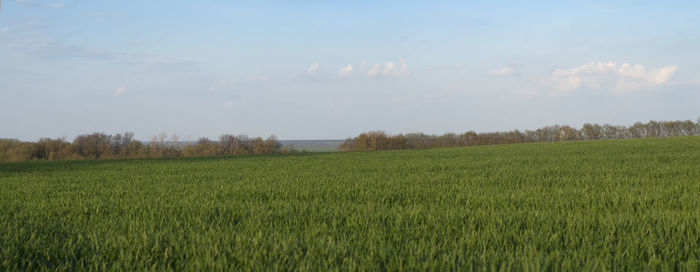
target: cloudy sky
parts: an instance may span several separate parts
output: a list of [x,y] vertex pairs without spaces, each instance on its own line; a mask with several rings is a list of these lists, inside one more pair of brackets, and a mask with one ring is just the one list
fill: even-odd
[[659,120],[696,120],[700,114],[700,5],[697,1],[577,1],[297,1],[150,1],[4,0],[0,20],[0,137],[33,140],[43,137],[68,137],[96,131],[110,133],[133,131],[140,140],[162,133],[176,134],[182,139],[215,138],[224,133],[264,136],[275,134],[281,139],[321,139],[344,138],[369,130],[382,130],[392,133],[423,131],[429,133],[530,129],[553,124],[579,125],[590,122],[630,125],[636,121]]

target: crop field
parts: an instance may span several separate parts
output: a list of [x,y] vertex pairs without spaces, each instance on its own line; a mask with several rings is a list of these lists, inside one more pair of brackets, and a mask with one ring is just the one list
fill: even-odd
[[351,152],[186,158],[76,161],[40,161],[0,164],[0,270],[105,270],[128,271],[155,270],[298,270],[310,271],[477,270],[518,270],[522,271],[557,270],[700,270],[700,137],[525,144],[417,150]]
[[299,151],[314,152],[335,152],[339,151],[339,146],[346,140],[283,140],[279,142],[284,146],[282,147],[292,148]]

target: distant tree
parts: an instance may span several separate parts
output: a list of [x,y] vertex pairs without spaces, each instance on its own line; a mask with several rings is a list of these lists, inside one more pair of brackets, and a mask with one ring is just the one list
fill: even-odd
[[111,151],[110,143],[111,141],[111,136],[101,133],[96,132],[88,135],[80,135],[75,138],[71,146],[73,152],[87,159],[99,159],[105,154]]
[[647,131],[647,135],[650,137],[659,137],[663,136],[662,124],[660,122],[654,121],[649,121],[646,125]]
[[265,140],[265,144],[266,148],[265,149],[268,154],[277,153],[281,152],[282,146],[282,145],[279,141],[275,135],[271,135]]
[[355,150],[354,147],[354,138],[350,137],[340,144],[339,148],[340,150],[349,151]]
[[222,151],[222,154],[250,154],[254,153],[254,142],[248,136],[244,135],[240,135],[236,136],[228,134],[225,134],[220,137],[220,147]]
[[33,154],[33,158],[44,160],[51,160],[62,159],[71,153],[66,149],[70,149],[70,144],[63,139],[59,139],[41,138],[36,144],[35,153]]
[[[274,135],[264,139],[259,137],[251,138],[245,135],[223,134],[217,143],[206,138],[199,139],[196,144],[183,144],[176,135],[169,137],[163,133],[154,137],[147,145],[134,139],[133,133],[129,132],[113,135],[96,132],[91,134],[79,135],[70,143],[62,139],[41,138],[38,142],[24,142],[14,139],[0,139],[0,161],[54,160],[63,159],[137,158],[156,157],[204,156],[240,154],[263,154],[295,152],[293,148],[284,148]],[[586,123],[579,129],[564,125],[546,126],[535,130],[476,133],[472,130],[461,134],[449,133],[441,135],[433,135],[421,133],[390,135],[382,131],[370,131],[345,140],[340,146],[340,150],[376,150],[422,148],[541,142],[652,137],[683,136],[700,135],[700,118],[696,121],[650,121],[646,123],[637,122],[629,127],[606,124],[602,125]]]
[[120,157],[125,158],[145,158],[149,156],[149,147],[141,142],[136,140],[131,140],[126,147],[122,149],[120,153]]
[[[579,137],[578,133],[579,134],[578,130],[567,125],[566,125],[559,127],[558,136],[558,140],[561,141],[568,141],[577,140]],[[525,142],[521,140],[517,139],[521,141],[518,142]]]
[[182,155],[182,149],[180,144],[176,135],[169,137],[164,133],[162,133],[157,136],[154,136],[148,146],[148,157],[178,157]]
[[697,130],[696,124],[689,120],[687,120],[682,122],[681,121],[680,128],[681,126],[682,135],[680,136],[692,136],[697,134],[696,128]]
[[629,127],[629,133],[632,138],[637,138],[646,137],[646,126],[640,122],[636,122],[636,123]]
[[18,140],[14,139],[0,139],[0,161],[16,161],[16,156],[15,156],[17,152],[14,148],[22,144],[22,142]]
[[200,138],[195,145],[188,145],[184,147],[183,152],[183,156],[212,156],[219,155],[219,144],[211,141],[207,138]]
[[134,134],[130,132],[125,132],[127,133],[113,135],[111,138],[110,145],[113,157],[128,157],[129,155],[127,148],[134,140],[133,138]]
[[468,131],[463,134],[462,135],[462,136],[466,142],[466,145],[475,145],[477,140],[478,140],[478,135],[476,132],[472,131]]
[[6,150],[2,153],[3,160],[8,161],[28,161],[34,159],[33,155],[36,154],[36,150],[37,146],[35,143],[24,142],[16,141],[18,142],[11,143]]
[[584,139],[590,140],[594,140],[601,139],[602,135],[602,128],[600,125],[596,124],[585,123],[582,128],[582,133],[584,137]]

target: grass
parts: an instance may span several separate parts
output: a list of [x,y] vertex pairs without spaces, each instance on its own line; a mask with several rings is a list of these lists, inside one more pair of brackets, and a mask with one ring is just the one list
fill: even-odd
[[201,158],[34,162],[0,164],[0,270],[299,270],[316,271],[339,270],[674,270],[698,271],[700,264],[700,137],[525,144],[442,149]]
[[339,151],[338,147],[322,147],[310,146],[308,147],[300,147],[296,148],[296,150],[310,152],[337,152]]

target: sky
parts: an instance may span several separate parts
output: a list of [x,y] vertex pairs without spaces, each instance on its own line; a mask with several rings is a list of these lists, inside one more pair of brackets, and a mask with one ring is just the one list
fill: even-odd
[[202,136],[214,139],[224,133],[266,137],[273,134],[282,139],[343,139],[369,130],[382,130],[392,134],[414,132],[436,133],[475,131],[479,132],[532,129],[557,124],[580,126],[586,122],[630,125],[637,121],[660,120],[696,120],[700,113],[700,1],[239,1],[158,1],[4,0],[0,14],[0,137],[34,141],[42,137],[72,137],[93,132],[115,133],[132,132],[143,141],[162,133],[193,141]]

